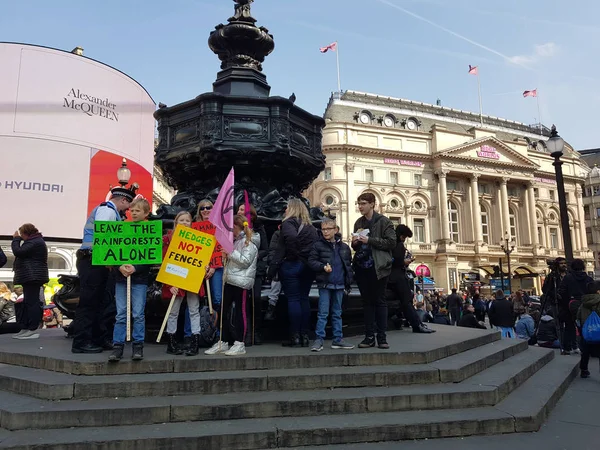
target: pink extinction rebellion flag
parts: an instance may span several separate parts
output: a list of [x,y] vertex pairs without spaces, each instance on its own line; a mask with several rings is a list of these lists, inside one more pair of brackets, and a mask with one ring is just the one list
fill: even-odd
[[537,97],[537,89],[533,89],[535,90],[527,90],[523,92],[523,97]]
[[478,75],[478,68],[477,66],[473,66],[469,65],[469,69],[468,73],[474,75]]
[[216,228],[215,233],[215,237],[226,253],[232,253],[234,246],[233,230],[234,188],[234,168],[232,167],[220,191],[216,201],[209,215],[209,220]]
[[336,51],[337,47],[337,42],[334,42],[324,47],[321,47],[320,50],[321,53],[325,53],[329,51],[329,50]]

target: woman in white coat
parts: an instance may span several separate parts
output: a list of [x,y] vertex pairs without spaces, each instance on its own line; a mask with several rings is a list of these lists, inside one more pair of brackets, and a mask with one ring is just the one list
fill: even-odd
[[224,315],[223,320],[222,341],[218,341],[213,347],[205,351],[205,354],[211,355],[222,353],[229,356],[242,355],[246,353],[244,342],[246,331],[246,302],[250,298],[250,292],[254,286],[258,252],[260,241],[259,235],[255,235],[248,225],[247,219],[241,215],[235,215],[233,229],[234,241],[234,251],[228,255],[224,273],[225,284],[223,294],[222,306]]

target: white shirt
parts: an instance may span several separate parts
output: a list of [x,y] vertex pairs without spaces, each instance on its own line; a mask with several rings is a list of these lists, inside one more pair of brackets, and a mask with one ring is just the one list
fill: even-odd
[[[96,210],[95,219],[97,221],[117,221],[118,219],[117,213],[113,209],[108,206],[101,206]],[[110,201],[106,203],[110,203],[116,208],[114,203]]]

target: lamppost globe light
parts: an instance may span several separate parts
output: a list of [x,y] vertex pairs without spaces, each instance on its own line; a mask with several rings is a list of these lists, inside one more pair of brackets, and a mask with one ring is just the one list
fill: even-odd
[[555,125],[553,125],[551,131],[551,137],[546,141],[546,145],[552,157],[561,157],[563,154],[565,142],[558,134]]
[[131,172],[129,168],[127,166],[127,160],[123,157],[122,165],[117,171],[117,177],[119,181],[119,184],[124,187],[129,181],[131,177]]

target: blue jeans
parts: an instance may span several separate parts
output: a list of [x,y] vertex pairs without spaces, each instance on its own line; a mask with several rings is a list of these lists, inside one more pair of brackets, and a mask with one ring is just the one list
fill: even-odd
[[317,336],[323,339],[325,338],[325,329],[330,310],[331,307],[331,319],[333,334],[333,338],[334,342],[342,340],[342,302],[344,291],[340,289],[319,289],[318,319],[315,331]]
[[186,305],[185,309],[184,326],[184,336],[186,337],[190,337],[192,336],[191,325],[191,320],[188,306]]
[[[132,334],[132,340],[136,343],[143,343],[145,336],[145,309],[147,288],[147,284],[131,284],[131,307],[133,319]],[[115,286],[115,296],[117,312],[113,336],[113,344],[124,344],[126,339],[127,307],[127,284],[124,282],[117,282]]]
[[308,333],[310,325],[310,309],[309,296],[314,274],[303,262],[299,261],[285,261],[281,264],[280,271],[280,279],[284,291],[288,301],[288,313],[290,325],[290,334],[293,335],[297,334]]
[[213,308],[220,307],[222,299],[223,291],[223,286],[222,282],[223,278],[223,268],[216,268],[213,276],[209,279],[209,283],[212,297]]

